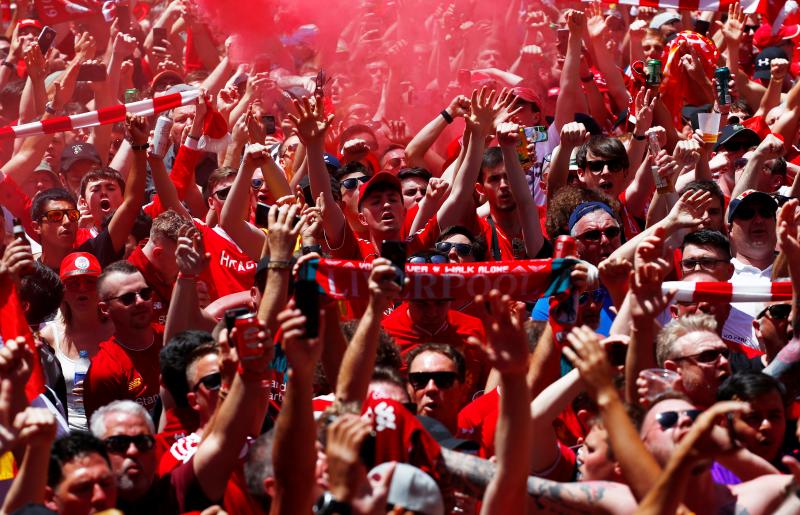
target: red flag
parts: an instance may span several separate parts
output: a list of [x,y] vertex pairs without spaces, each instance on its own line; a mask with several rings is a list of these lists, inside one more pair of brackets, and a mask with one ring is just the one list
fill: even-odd
[[33,336],[28,325],[16,291],[16,287],[12,279],[7,275],[0,279],[0,335],[4,341],[12,340],[20,336],[24,337],[34,356],[31,376],[26,386],[26,395],[29,401],[35,398],[44,391],[45,383],[44,377]]
[[0,21],[7,23],[11,21],[11,0],[0,0]]
[[53,25],[62,22],[70,21],[82,17],[94,14],[96,10],[76,2],[69,0],[35,0],[36,11],[39,13],[41,21],[46,25]]

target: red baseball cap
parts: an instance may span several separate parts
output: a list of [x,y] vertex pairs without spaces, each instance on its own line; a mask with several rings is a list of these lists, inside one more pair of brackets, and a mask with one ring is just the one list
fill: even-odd
[[36,19],[27,18],[19,21],[18,24],[18,29],[30,28],[31,27],[41,30],[43,27],[42,23]]
[[102,270],[99,262],[95,256],[89,253],[83,252],[74,252],[64,257],[61,263],[60,270],[60,278],[62,282],[68,278],[85,275],[92,277],[97,277],[101,274]]
[[541,110],[542,102],[532,89],[525,87],[516,87],[512,89],[512,94],[524,101],[535,104]]
[[372,176],[368,181],[362,184],[359,189],[359,193],[358,208],[360,209],[363,200],[368,196],[371,191],[376,189],[379,186],[387,186],[392,189],[395,189],[397,192],[402,193],[402,186],[400,181],[397,176],[392,173],[384,171],[381,171]]
[[753,36],[753,43],[761,50],[768,47],[780,45],[783,40],[792,40],[800,35],[800,26],[796,25],[782,25],[774,35],[772,32],[772,25],[768,23],[763,23],[755,32]]

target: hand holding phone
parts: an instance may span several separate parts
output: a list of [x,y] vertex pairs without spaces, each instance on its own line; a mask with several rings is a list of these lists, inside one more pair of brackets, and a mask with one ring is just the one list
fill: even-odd
[[298,279],[294,284],[294,291],[295,303],[298,308],[306,319],[305,330],[306,328],[306,338],[312,339],[319,337],[320,309],[320,298],[319,287],[316,281],[313,277],[313,273],[307,261],[300,268]]
[[41,31],[38,37],[38,44],[40,48],[42,55],[46,54],[51,47],[55,39],[57,33],[54,29],[48,26],[44,26]]
[[381,247],[381,257],[387,258],[395,268],[396,275],[395,282],[402,287],[404,285],[405,275],[405,266],[407,259],[407,243],[404,241],[390,240],[383,240]]

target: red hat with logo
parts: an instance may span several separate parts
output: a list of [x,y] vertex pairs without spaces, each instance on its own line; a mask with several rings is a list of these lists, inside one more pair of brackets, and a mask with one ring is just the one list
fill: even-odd
[[84,275],[91,277],[97,277],[103,272],[99,262],[95,256],[89,253],[81,252],[75,252],[64,257],[61,263],[60,270],[60,279],[63,281],[69,278]]
[[360,186],[359,191],[358,208],[361,208],[362,201],[366,199],[370,192],[380,186],[388,187],[402,193],[402,186],[398,177],[394,174],[389,172],[381,171],[372,176],[369,180]]
[[19,30],[27,28],[34,28],[40,30],[43,28],[43,24],[37,19],[26,18],[19,21],[17,26]]

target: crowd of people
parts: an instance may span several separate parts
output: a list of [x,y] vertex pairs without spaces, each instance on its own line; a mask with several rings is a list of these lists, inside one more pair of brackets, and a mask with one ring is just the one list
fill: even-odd
[[800,513],[800,335],[800,74],[800,13],[795,2],[757,13],[728,2],[723,12],[578,2],[372,0],[327,2],[179,0],[20,0],[0,10],[0,202],[3,232],[0,267],[0,493],[1,513],[254,514]]

